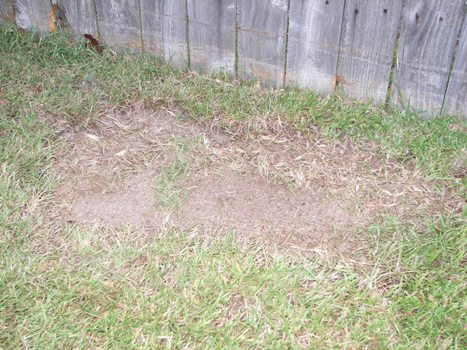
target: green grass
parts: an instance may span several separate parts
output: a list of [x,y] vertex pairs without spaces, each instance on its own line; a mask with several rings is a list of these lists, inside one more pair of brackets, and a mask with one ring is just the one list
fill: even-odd
[[[465,257],[466,237],[465,212],[433,219],[427,216],[424,228],[392,219],[363,233],[372,241],[366,254],[372,263],[356,269],[343,263],[291,256],[286,252],[273,252],[258,245],[239,246],[233,232],[222,238],[207,239],[196,231],[182,231],[176,228],[146,236],[129,226],[113,233],[101,227],[86,230],[65,224],[44,222],[42,211],[52,198],[55,184],[54,159],[58,146],[55,125],[64,120],[77,128],[94,122],[107,108],[141,102],[150,107],[179,107],[188,117],[239,121],[247,125],[250,120],[280,117],[303,129],[317,127],[329,137],[349,137],[358,141],[376,142],[382,155],[399,160],[402,165],[465,194],[465,180],[455,171],[465,166],[466,122],[455,118],[424,120],[407,111],[389,113],[368,105],[344,102],[339,96],[323,99],[310,92],[291,89],[280,91],[265,90],[253,83],[238,84],[225,77],[213,77],[172,70],[154,57],[106,53],[100,56],[82,46],[71,44],[66,36],[58,33],[43,37],[33,34],[20,34],[14,27],[0,27],[0,347],[5,349],[130,348],[163,348],[170,343],[173,348],[335,348],[460,349],[466,347]],[[174,188],[187,168],[182,154],[166,174],[167,188]]]

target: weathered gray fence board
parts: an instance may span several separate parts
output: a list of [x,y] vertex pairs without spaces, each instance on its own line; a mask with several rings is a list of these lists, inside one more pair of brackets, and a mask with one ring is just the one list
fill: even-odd
[[402,0],[347,0],[343,20],[342,34],[337,71],[339,79],[339,88],[343,90],[347,96],[364,101],[369,100],[374,100],[378,102],[384,102],[386,98],[391,67],[402,7]]
[[15,18],[17,25],[21,28],[26,29],[30,29],[34,27],[42,31],[48,31],[50,28],[50,18],[51,4],[50,0],[15,0]]
[[116,46],[120,46],[137,50],[141,49],[141,39],[139,25],[139,17],[137,0],[96,0],[97,15],[100,37],[107,44],[112,44]]
[[5,23],[8,17],[8,4],[7,0],[0,0],[0,24]]
[[334,90],[336,79],[336,73],[344,0],[330,0],[326,1],[306,0],[291,0],[290,7],[287,64],[287,83],[310,88],[322,94],[331,94]]
[[445,104],[444,109],[446,114],[462,115],[467,116],[467,19],[465,19],[461,36],[459,41],[459,45],[450,80],[445,99]]
[[241,79],[259,78],[264,83],[278,86],[282,85],[285,62],[285,41],[287,21],[288,4],[288,0],[238,0],[238,12],[239,16],[238,31],[238,72]]
[[164,56],[165,60],[178,67],[186,67],[188,63],[187,32],[187,12],[185,0],[165,0],[163,8],[163,30]]
[[436,1],[410,0],[405,5],[398,57],[398,62],[394,76],[395,89],[393,94],[395,102],[410,106],[418,110],[426,110],[436,114],[440,112],[443,100],[453,53],[460,26],[465,0],[440,0]]
[[[13,14],[18,26],[27,29],[35,27],[42,31],[53,29],[54,19],[51,13],[51,3],[57,3],[65,9],[65,16],[74,33],[100,34],[104,42],[140,50],[144,43],[146,50],[163,56],[166,61],[178,67],[185,67],[191,62],[192,68],[214,71],[223,70],[232,74],[237,63],[239,79],[257,78],[267,85],[281,86],[285,77],[286,83],[310,88],[320,93],[334,93],[336,83],[350,97],[362,100],[373,99],[380,102],[386,98],[394,47],[399,25],[401,29],[396,65],[390,89],[392,102],[437,114],[441,112],[452,114],[467,115],[467,28],[465,0],[194,0],[0,0],[0,23]],[[456,51],[458,35],[462,28],[462,34]],[[289,27],[287,44],[287,22]]]
[[95,15],[93,0],[60,0],[57,2],[65,11],[65,16],[69,23],[73,32],[77,34],[83,34],[87,33],[92,35],[97,36],[96,19],[96,13]]
[[163,57],[164,54],[163,27],[164,0],[140,0],[141,2],[142,28],[144,47],[147,52],[150,52]]
[[188,0],[190,57],[191,66],[202,70],[221,71],[233,74],[235,69],[235,37],[236,15],[236,0]]
[[13,0],[0,0],[0,23],[6,23],[4,22],[14,21],[14,16]]

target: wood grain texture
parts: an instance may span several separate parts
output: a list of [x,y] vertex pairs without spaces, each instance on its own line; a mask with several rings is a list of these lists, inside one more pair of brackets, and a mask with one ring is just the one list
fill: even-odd
[[97,15],[100,37],[104,43],[136,50],[141,50],[141,37],[139,27],[139,17],[137,0],[96,0]]
[[467,19],[465,19],[461,35],[459,40],[459,44],[450,80],[445,99],[444,110],[444,114],[463,116],[467,117]]
[[150,52],[162,57],[164,56],[163,24],[164,18],[164,0],[141,0],[142,28],[145,51]]
[[285,47],[287,20],[288,4],[288,0],[238,0],[238,73],[240,79],[246,79],[257,78],[267,85],[278,86],[282,86],[285,64]]
[[1,24],[7,21],[8,15],[8,5],[7,0],[0,0],[0,24]]
[[184,68],[188,66],[187,29],[187,13],[185,0],[141,0],[142,26],[142,33],[145,49],[164,58],[165,61],[179,68]]
[[323,94],[333,93],[336,83],[349,97],[364,100],[373,99],[381,103],[386,96],[391,64],[399,23],[401,30],[396,64],[391,87],[391,102],[436,114],[443,112],[450,114],[467,115],[467,28],[465,0],[195,0],[0,0],[0,21],[12,15],[11,4],[14,3],[14,18],[19,27],[30,29],[34,27],[46,33],[51,27],[51,3],[58,3],[64,9],[66,18],[74,32],[96,34],[99,28],[103,42],[141,50],[143,42],[146,50],[163,56],[166,61],[177,67],[187,67],[191,58],[193,69],[215,71],[222,70],[232,74],[237,62],[239,79],[257,78],[267,85],[281,86],[286,76],[286,83],[309,88]]
[[409,0],[405,3],[397,65],[394,74],[394,81],[393,98],[395,103],[414,108],[421,111],[428,111],[436,115],[440,113],[442,105],[455,45],[458,35],[462,17],[465,0],[441,0],[435,1]]
[[371,100],[379,102],[384,102],[386,98],[399,23],[401,15],[403,0],[347,0],[344,13],[337,71],[339,78],[339,88],[350,98],[366,101]]
[[41,31],[46,32],[49,30],[50,18],[51,4],[50,0],[15,0],[15,16],[16,24],[21,28],[29,30],[29,29],[36,28]]
[[0,23],[14,22],[15,19],[14,6],[13,0],[0,0]]
[[199,69],[217,72],[222,71],[233,75],[235,68],[235,36],[236,14],[236,0],[188,0],[190,55],[191,67]]
[[287,64],[286,80],[288,84],[309,88],[322,94],[329,94],[334,92],[340,39],[344,0],[291,0],[290,7]]
[[187,12],[185,0],[163,0],[163,31],[164,57],[165,61],[170,63],[177,67],[188,67],[187,28]]
[[87,33],[97,37],[96,16],[94,8],[93,0],[82,0],[78,1],[74,0],[58,0],[57,2],[64,10],[66,18],[70,25],[73,32],[80,35]]

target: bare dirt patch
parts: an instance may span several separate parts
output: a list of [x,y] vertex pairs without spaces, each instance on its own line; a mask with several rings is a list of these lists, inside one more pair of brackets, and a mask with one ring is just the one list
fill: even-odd
[[324,190],[312,191],[302,189],[292,192],[283,186],[276,184],[272,184],[256,174],[241,175],[236,171],[226,168],[216,174],[208,173],[196,173],[188,184],[191,190],[184,207],[178,215],[179,220],[183,225],[200,226],[209,231],[215,231],[221,229],[232,229],[250,238],[262,236],[282,245],[286,244],[291,245],[299,244],[308,247],[316,247],[324,244],[332,246],[338,232],[337,244],[343,244],[341,238],[351,236],[352,229],[363,223],[352,216],[347,204],[332,196]]
[[[166,110],[152,111],[134,107],[127,110],[108,111],[97,125],[85,131],[64,130],[62,136],[69,146],[57,163],[63,178],[57,194],[57,202],[53,211],[56,219],[70,221],[83,225],[97,221],[114,228],[127,224],[144,228],[161,227],[169,222],[175,226],[213,232],[234,231],[241,238],[260,238],[265,241],[306,249],[322,249],[339,254],[351,252],[359,246],[359,237],[354,233],[386,214],[416,221],[418,214],[429,212],[433,215],[459,209],[460,201],[446,190],[436,190],[419,175],[379,156],[374,146],[358,144],[351,141],[328,141],[317,132],[303,133],[277,121],[253,121],[220,126],[220,122],[196,123],[178,118],[175,112]],[[177,145],[181,142],[189,145],[182,155],[187,166],[177,186],[182,205],[178,208],[165,207],[157,200],[156,191],[158,182],[177,157]]]
[[175,121],[171,112],[153,112],[141,110],[131,112],[126,110],[112,110],[102,117],[99,123],[85,130],[76,131],[67,127],[60,131],[61,137],[66,143],[66,147],[57,163],[63,180],[57,194],[57,203],[59,210],[54,213],[71,221],[88,221],[99,217],[106,223],[114,227],[126,223],[138,225],[145,221],[145,211],[153,207],[155,179],[163,168],[173,160],[173,149],[169,146],[174,137],[188,136],[193,137],[196,130],[195,124],[186,125],[180,121]]

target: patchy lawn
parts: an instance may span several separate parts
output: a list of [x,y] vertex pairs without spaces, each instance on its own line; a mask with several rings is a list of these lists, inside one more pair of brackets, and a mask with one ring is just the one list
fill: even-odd
[[344,102],[339,96],[321,98],[308,91],[264,89],[254,82],[239,83],[223,76],[206,76],[174,70],[153,57],[106,51],[101,56],[59,33],[41,37],[33,33],[23,34],[6,25],[0,28],[0,342],[5,349],[28,348],[323,348],[464,348],[466,316],[465,287],[467,136],[467,122],[453,117],[424,121],[408,110],[388,112],[370,105]]

